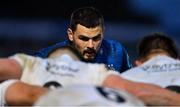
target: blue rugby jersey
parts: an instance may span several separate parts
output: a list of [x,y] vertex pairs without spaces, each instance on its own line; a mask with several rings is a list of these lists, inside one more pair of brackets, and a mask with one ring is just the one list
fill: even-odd
[[[132,65],[129,58],[128,54],[126,50],[122,45],[122,44],[116,41],[112,40],[108,40],[104,39],[102,42],[101,46],[93,62],[94,63],[102,63],[106,64],[109,69],[119,71],[117,72],[121,73],[132,67]],[[69,44],[69,42],[67,39],[66,41],[60,42],[54,45],[50,46],[46,48],[44,48],[36,52],[35,51],[35,56],[40,56],[38,57],[46,58],[51,51],[59,47],[65,46]]]

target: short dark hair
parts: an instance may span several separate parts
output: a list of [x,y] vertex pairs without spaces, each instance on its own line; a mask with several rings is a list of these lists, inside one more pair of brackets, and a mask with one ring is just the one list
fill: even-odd
[[169,37],[162,33],[161,33],[155,32],[157,33],[153,33],[148,35],[141,40],[138,46],[138,53],[139,59],[145,58],[146,57],[154,50],[158,50],[158,49],[162,50],[166,52],[173,58],[177,58],[179,57],[178,52],[178,50],[176,46],[174,41]]
[[101,28],[104,29],[104,19],[100,11],[97,9],[93,7],[82,7],[84,8],[79,8],[72,13],[71,16],[70,22],[70,26],[69,26],[73,32],[76,30],[78,24],[80,24],[88,28],[93,28],[99,26],[103,27]]

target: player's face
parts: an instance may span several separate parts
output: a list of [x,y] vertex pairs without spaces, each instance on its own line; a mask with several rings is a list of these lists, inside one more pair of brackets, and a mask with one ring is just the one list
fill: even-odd
[[89,61],[93,60],[95,58],[96,54],[100,47],[103,37],[103,30],[101,26],[98,26],[94,28],[88,28],[79,24],[78,23],[76,31],[74,32],[71,31],[71,29],[68,29],[68,34],[69,40],[73,42],[75,47],[76,48],[77,48],[80,53],[84,59],[84,60]]

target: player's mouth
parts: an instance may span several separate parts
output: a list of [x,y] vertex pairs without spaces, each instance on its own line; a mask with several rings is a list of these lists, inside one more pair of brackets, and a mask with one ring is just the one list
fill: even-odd
[[85,50],[83,54],[85,59],[90,59],[91,60],[92,58],[93,60],[96,54],[95,50],[93,49],[89,49]]
[[87,53],[83,54],[89,58],[94,58],[95,54],[94,52],[85,52]]

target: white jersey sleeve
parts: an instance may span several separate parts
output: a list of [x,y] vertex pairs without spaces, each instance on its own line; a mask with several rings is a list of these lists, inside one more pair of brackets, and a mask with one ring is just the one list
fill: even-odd
[[33,75],[31,75],[34,70],[35,66],[38,66],[38,63],[41,63],[42,58],[32,56],[24,54],[15,54],[15,55],[10,57],[11,59],[15,59],[21,66],[22,70],[22,75],[20,80],[27,83],[31,83],[29,82],[32,81],[31,76]]
[[106,78],[108,76],[112,74],[115,75],[118,73],[116,72],[111,70],[107,70],[107,69],[104,64],[99,64],[89,63],[85,63],[81,62],[85,65],[81,65],[85,67],[85,68],[80,70],[85,73],[80,74],[89,80],[90,81],[92,81],[93,85],[96,85],[101,86],[103,82]]
[[0,107],[2,107],[6,106],[6,99],[5,101],[6,94],[6,90],[7,90],[9,86],[18,81],[19,80],[15,80],[11,79],[13,80],[7,80],[1,83],[0,86]]
[[27,67],[27,65],[32,67],[32,65],[35,59],[33,56],[31,56],[24,54],[16,54],[14,55],[9,58],[14,59],[21,65],[21,66],[24,70],[25,67]]

